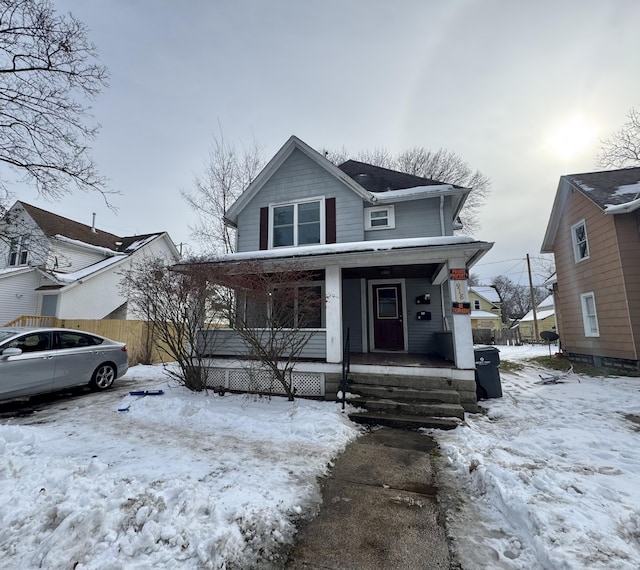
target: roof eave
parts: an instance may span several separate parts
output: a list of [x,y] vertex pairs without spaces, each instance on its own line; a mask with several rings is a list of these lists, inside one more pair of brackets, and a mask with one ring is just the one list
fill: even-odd
[[224,217],[225,222],[236,228],[238,216],[251,200],[268,181],[295,149],[299,150],[362,198],[370,202],[374,201],[371,194],[332,163],[293,134],[288,140],[267,164],[253,181],[227,211]]

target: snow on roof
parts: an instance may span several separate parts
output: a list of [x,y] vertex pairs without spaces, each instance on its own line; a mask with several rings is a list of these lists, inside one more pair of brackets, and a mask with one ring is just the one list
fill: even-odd
[[153,234],[146,236],[142,239],[133,242],[126,247],[125,251],[128,253],[135,251],[139,249],[147,244],[157,238],[159,234]]
[[263,259],[289,257],[298,257],[338,253],[345,253],[371,251],[380,251],[404,248],[432,246],[442,246],[474,243],[476,239],[466,236],[438,236],[432,237],[364,241],[294,247],[284,247],[267,250],[253,251],[221,255],[206,259],[203,261],[238,261],[254,259]]
[[18,266],[16,267],[9,267],[2,269],[0,269],[0,277],[3,277],[7,275],[19,272],[23,272],[26,270],[30,270],[33,268],[30,266]]
[[470,286],[469,289],[485,299],[490,302],[498,304],[502,302],[497,291],[494,287],[490,286]]
[[607,204],[604,210],[606,214],[616,214],[629,213],[634,211],[640,208],[640,198],[631,201],[623,204]]
[[636,183],[624,185],[619,186],[613,194],[618,195],[635,194],[637,198],[640,193],[640,182],[636,182]]
[[116,255],[84,268],[74,272],[70,273],[52,272],[53,275],[58,282],[69,284],[77,281],[110,266],[114,265],[127,258],[125,255]]
[[448,184],[437,185],[419,186],[396,190],[390,190],[383,192],[370,192],[377,203],[382,203],[408,200],[428,197],[429,195],[436,196],[454,191],[458,191]]
[[472,310],[471,313],[471,318],[474,319],[500,319],[500,316],[493,313],[487,311],[477,310]]
[[121,255],[121,254],[111,249],[105,247],[93,245],[79,240],[72,239],[60,234],[56,234],[54,237],[56,240],[88,249],[95,252],[101,253],[108,256]]
[[[551,309],[540,310],[536,310],[536,316],[538,321],[542,320],[555,314],[555,309],[551,308]],[[533,311],[530,311],[518,322],[533,321]]]

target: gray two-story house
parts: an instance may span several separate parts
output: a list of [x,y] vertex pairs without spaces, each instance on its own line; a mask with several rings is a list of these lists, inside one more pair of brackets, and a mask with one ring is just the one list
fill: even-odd
[[[352,377],[364,375],[382,387],[407,377],[412,385],[457,391],[458,410],[473,409],[476,403],[473,351],[467,279],[469,268],[489,250],[493,244],[454,234],[469,189],[353,161],[336,166],[295,136],[291,137],[226,213],[226,222],[237,230],[237,252],[210,260],[214,264],[232,264],[244,260],[274,264],[298,263],[317,274],[324,304],[320,321],[297,363],[293,379],[299,395],[336,397],[343,364],[349,356]],[[210,360],[210,383],[234,389],[246,388],[249,369],[243,361],[242,343],[233,341],[234,330],[217,330],[216,335],[228,336],[226,343],[217,342]]]

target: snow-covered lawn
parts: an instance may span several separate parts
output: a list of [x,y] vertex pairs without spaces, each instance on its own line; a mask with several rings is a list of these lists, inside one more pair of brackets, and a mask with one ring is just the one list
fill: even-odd
[[[293,537],[297,517],[314,510],[320,500],[316,478],[326,472],[332,460],[359,432],[334,403],[299,400],[293,403],[277,398],[269,400],[235,395],[193,394],[168,382],[159,367],[132,367],[116,390],[53,403],[34,415],[0,420],[0,567],[8,569],[129,569],[248,568],[270,563]],[[164,395],[133,398],[127,393],[135,389],[163,389]],[[131,403],[129,411],[117,411]]]
[[[501,372],[504,398],[485,401],[486,414],[468,414],[464,425],[451,432],[435,432],[446,467],[439,475],[448,488],[449,526],[464,569],[632,569],[640,568],[640,424],[633,422],[640,414],[640,378],[568,376],[563,384],[549,385],[536,384],[542,371],[528,365],[516,373]],[[534,355],[548,355],[547,347],[499,347],[501,359],[515,361]]]

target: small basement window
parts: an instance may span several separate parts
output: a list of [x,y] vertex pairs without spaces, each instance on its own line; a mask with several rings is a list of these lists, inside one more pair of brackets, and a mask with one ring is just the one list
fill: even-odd
[[383,207],[365,208],[364,212],[365,218],[365,230],[391,229],[395,228],[395,223],[394,206],[392,205]]

